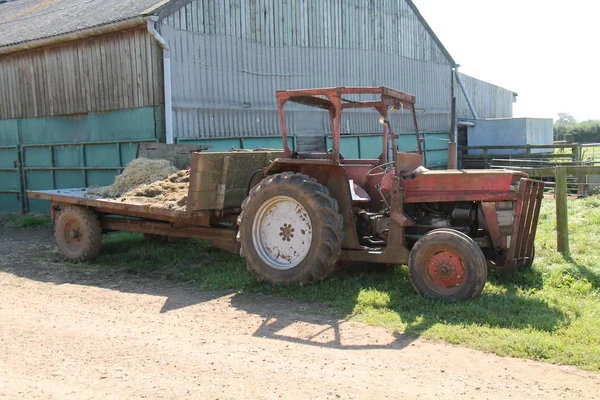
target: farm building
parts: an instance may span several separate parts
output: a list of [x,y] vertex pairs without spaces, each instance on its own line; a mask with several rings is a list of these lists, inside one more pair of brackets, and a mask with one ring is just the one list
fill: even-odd
[[[0,212],[43,211],[48,205],[26,200],[24,190],[108,185],[124,165],[134,157],[138,143],[152,141],[207,144],[215,151],[233,148],[280,147],[275,90],[339,86],[387,86],[417,95],[417,119],[425,137],[426,162],[429,167],[444,167],[447,163],[448,139],[452,124],[452,97],[457,96],[456,118],[511,118],[515,93],[458,73],[456,63],[410,0],[0,0]],[[380,152],[379,139],[371,135],[381,130],[376,116],[356,110],[343,121],[343,151],[350,157],[368,157]],[[325,149],[328,144],[326,116],[300,107],[286,111],[292,146],[299,150]],[[400,112],[391,119],[394,131],[401,134],[400,146],[410,151],[415,145],[409,114]]]

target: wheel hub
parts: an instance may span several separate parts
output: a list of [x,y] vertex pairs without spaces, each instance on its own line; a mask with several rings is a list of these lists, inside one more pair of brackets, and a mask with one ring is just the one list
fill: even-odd
[[289,243],[294,236],[295,229],[290,225],[286,223],[284,223],[284,224],[280,229],[281,232],[279,234],[284,242],[287,240]]
[[431,257],[428,264],[428,270],[431,277],[436,284],[445,288],[450,288],[459,285],[464,280],[465,272],[461,259],[454,253],[449,251],[441,251]]
[[293,268],[302,262],[309,252],[312,241],[312,224],[307,211],[299,202],[289,196],[276,196],[263,203],[255,215],[252,228],[252,233],[254,246],[260,258],[267,264],[273,268],[283,270]]
[[63,236],[65,240],[66,245],[74,251],[78,249],[81,244],[83,237],[81,229],[81,226],[77,220],[73,219],[67,222],[64,227],[63,232],[64,232]]

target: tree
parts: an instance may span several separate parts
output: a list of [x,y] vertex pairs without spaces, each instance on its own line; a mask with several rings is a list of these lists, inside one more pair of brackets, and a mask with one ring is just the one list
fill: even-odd
[[554,140],[558,141],[559,140],[566,140],[568,135],[572,129],[577,123],[576,119],[570,114],[565,112],[559,112],[557,115],[557,119],[554,125]]
[[555,124],[566,125],[568,125],[567,126],[576,124],[577,122],[576,120],[571,114],[563,112],[559,112],[557,115],[557,119],[555,123]]

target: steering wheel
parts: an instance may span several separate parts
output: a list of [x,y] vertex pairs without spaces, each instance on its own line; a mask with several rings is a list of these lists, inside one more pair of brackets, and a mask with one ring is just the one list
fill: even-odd
[[371,169],[367,172],[367,177],[371,177],[380,176],[385,174],[389,171],[393,169],[394,161],[393,161],[378,165]]

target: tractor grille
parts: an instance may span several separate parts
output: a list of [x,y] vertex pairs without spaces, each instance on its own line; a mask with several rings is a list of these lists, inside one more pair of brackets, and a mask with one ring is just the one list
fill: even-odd
[[522,179],[518,190],[519,198],[515,207],[515,216],[513,230],[514,236],[510,242],[509,256],[507,261],[514,265],[524,265],[533,257],[534,244],[541,204],[543,197],[544,182],[528,179]]

